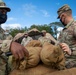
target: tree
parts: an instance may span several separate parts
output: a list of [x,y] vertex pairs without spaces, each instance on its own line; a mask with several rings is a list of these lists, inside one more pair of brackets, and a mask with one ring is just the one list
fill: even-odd
[[64,27],[62,23],[60,22],[53,22],[48,25],[53,26],[55,26],[53,25],[60,27]]
[[10,28],[9,31],[9,35],[10,33],[13,37],[18,33],[22,33],[28,30],[26,26],[25,28],[16,28],[14,29]]
[[64,27],[61,22],[53,22],[49,24],[51,27],[53,31],[53,35],[57,40],[57,35],[58,33],[57,28],[60,27]]
[[36,25],[35,24],[31,25],[31,26],[28,30],[35,28],[37,28],[39,31],[46,30],[48,33],[53,34],[52,28],[50,27],[51,26],[46,24],[42,25]]

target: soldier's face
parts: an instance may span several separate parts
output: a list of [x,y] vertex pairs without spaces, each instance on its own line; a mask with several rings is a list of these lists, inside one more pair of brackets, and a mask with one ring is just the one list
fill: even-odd
[[7,19],[7,10],[5,9],[0,9],[0,24],[5,23]]
[[66,25],[65,22],[65,15],[62,13],[60,16],[60,22],[65,26]]
[[0,9],[0,12],[3,14],[7,14],[7,10],[5,9]]
[[44,37],[46,34],[46,32],[43,32]]
[[28,34],[25,34],[26,39],[28,36]]

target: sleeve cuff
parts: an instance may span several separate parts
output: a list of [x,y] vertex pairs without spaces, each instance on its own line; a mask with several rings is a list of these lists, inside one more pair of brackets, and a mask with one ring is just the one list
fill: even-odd
[[12,40],[4,40],[1,47],[1,51],[6,52],[8,52],[10,49],[10,47]]
[[71,48],[72,53],[70,54],[72,55],[76,55],[76,48]]

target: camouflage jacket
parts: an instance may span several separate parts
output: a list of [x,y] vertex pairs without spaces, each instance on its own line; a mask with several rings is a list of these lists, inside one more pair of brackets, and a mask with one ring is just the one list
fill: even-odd
[[51,43],[51,40],[49,38],[43,37],[41,35],[41,38],[40,36],[38,40],[41,42],[42,46],[45,42]]
[[0,38],[1,40],[5,39],[4,33],[5,31],[1,28],[1,24],[0,26]]
[[73,18],[67,25],[68,26],[64,26],[66,27],[62,30],[58,39],[59,43],[64,43],[68,44],[70,48],[72,51],[72,55],[70,57],[69,55],[67,56],[71,58],[73,56],[74,56],[76,60],[76,22]]
[[28,36],[26,39],[25,36],[22,40],[21,44],[24,46],[32,40],[34,40],[32,38]]
[[12,40],[5,40],[6,38],[8,39],[10,38],[7,38],[9,36],[6,36],[5,32],[1,27],[0,25],[0,75],[8,75],[9,71],[8,68],[9,70],[8,65],[8,58],[5,53],[9,51],[10,45]]

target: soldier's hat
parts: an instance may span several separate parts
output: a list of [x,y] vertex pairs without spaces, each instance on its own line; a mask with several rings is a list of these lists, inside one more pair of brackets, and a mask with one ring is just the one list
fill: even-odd
[[28,31],[26,31],[25,30],[24,35],[28,35]]
[[42,32],[46,32],[46,30],[42,30],[41,32],[44,33]]
[[9,12],[12,10],[10,8],[6,6],[6,4],[2,1],[4,0],[0,0],[0,9],[6,9],[8,13]]
[[58,16],[57,18],[59,18],[61,14],[69,10],[71,10],[70,6],[66,4],[64,5],[63,6],[59,8],[57,12]]

